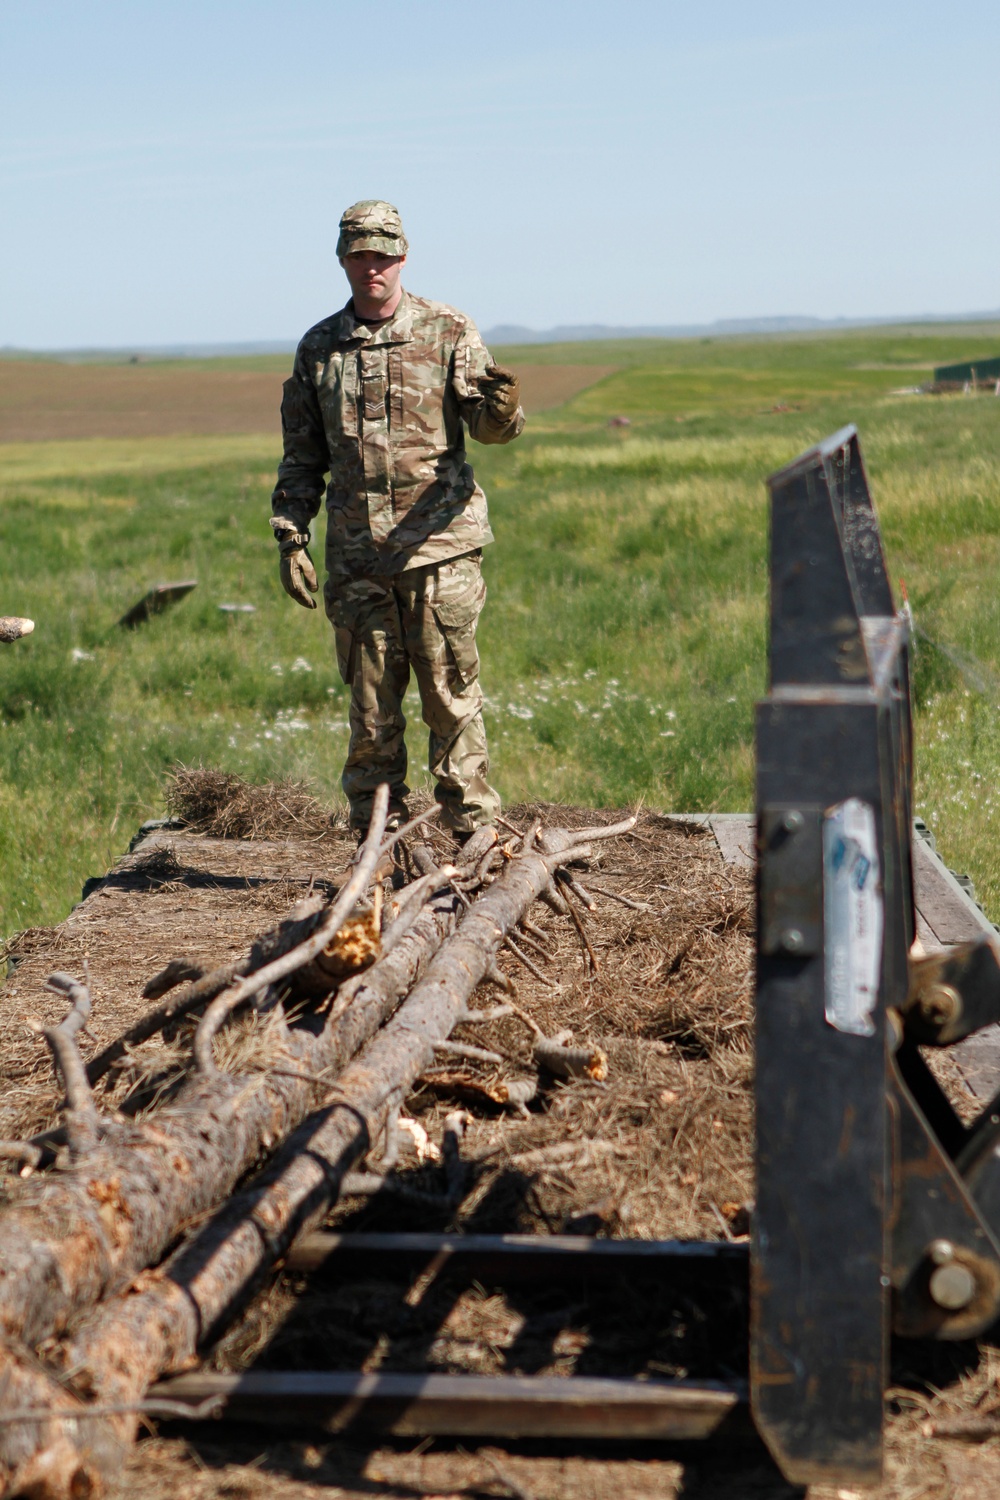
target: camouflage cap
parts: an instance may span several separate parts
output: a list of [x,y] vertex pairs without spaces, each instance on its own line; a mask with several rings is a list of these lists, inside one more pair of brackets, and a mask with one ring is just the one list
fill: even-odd
[[341,217],[339,237],[336,250],[338,259],[352,252],[369,250],[391,255],[405,255],[409,249],[398,210],[390,203],[380,200],[363,200],[349,207]]

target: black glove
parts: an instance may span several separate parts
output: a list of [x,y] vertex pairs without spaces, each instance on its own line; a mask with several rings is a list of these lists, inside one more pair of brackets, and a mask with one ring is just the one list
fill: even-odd
[[306,608],[316,609],[316,600],[310,596],[318,591],[317,574],[307,549],[310,538],[308,532],[300,533],[288,517],[276,516],[270,522],[279,546],[281,583],[286,593],[296,602]]

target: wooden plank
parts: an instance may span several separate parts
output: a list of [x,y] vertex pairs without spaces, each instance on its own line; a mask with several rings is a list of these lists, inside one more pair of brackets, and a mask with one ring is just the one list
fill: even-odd
[[944,946],[980,937],[985,933],[995,936],[995,928],[969,897],[939,857],[922,838],[914,837],[912,842],[916,907],[918,911],[939,942]]
[[710,825],[725,863],[742,868],[753,868],[756,858],[755,842],[756,838],[755,820],[751,815],[735,814],[715,814],[710,817]]
[[161,1382],[149,1391],[149,1401],[167,1400],[197,1407],[216,1399],[212,1415],[280,1427],[319,1427],[330,1433],[373,1431],[407,1437],[436,1435],[514,1438],[665,1440],[678,1441],[748,1435],[750,1428],[745,1387],[735,1383],[679,1381],[665,1382],[586,1377],[492,1376],[299,1371],[291,1372],[255,1371],[243,1374],[196,1373]]
[[970,1090],[976,1098],[984,1102],[992,1098],[1000,1089],[1000,1026],[993,1024],[956,1044],[950,1050]]
[[940,949],[942,945],[938,941],[936,935],[922,915],[919,909],[916,909],[916,935],[927,953]]

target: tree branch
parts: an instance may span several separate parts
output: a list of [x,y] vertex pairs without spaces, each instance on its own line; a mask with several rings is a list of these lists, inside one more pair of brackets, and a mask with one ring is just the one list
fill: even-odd
[[229,1014],[241,1004],[317,957],[341,927],[366,889],[380,857],[379,840],[385,827],[390,789],[384,784],[377,789],[369,832],[364,843],[360,861],[319,924],[305,942],[248,976],[213,1000],[200,1021],[195,1037],[193,1050],[196,1069],[207,1076],[218,1072],[213,1053],[213,1039]]
[[91,1012],[91,999],[88,987],[61,971],[49,976],[45,987],[67,997],[71,1004],[70,1011],[58,1026],[44,1028],[42,1033],[51,1050],[62,1078],[67,1100],[66,1127],[70,1153],[77,1160],[95,1148],[99,1133],[99,1118],[85,1067],[75,1038],[86,1024]]

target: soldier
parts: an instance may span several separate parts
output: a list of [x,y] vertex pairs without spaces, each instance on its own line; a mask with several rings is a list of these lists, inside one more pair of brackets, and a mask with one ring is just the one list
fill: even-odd
[[490,784],[475,627],[487,593],[481,574],[481,548],[493,540],[484,496],[465,457],[465,426],[480,443],[507,443],[524,429],[517,376],[493,362],[472,320],[450,307],[404,292],[399,279],[408,247],[397,209],[383,201],[362,201],[345,210],[336,252],[353,294],[343,310],[317,324],[302,338],[282,401],[284,453],[272,499],[272,525],[279,549],[282,587],[298,604],[315,609],[316,575],[308,550],[309,527],[319,508],[328,473],[325,608],[334,630],[339,671],[351,690],[349,751],[342,780],[354,829],[367,828],[375,789],[384,780],[391,786],[390,817],[396,826],[407,814],[403,700],[413,665],[429,735],[429,765],[444,823],[461,836],[495,819],[500,799]]

